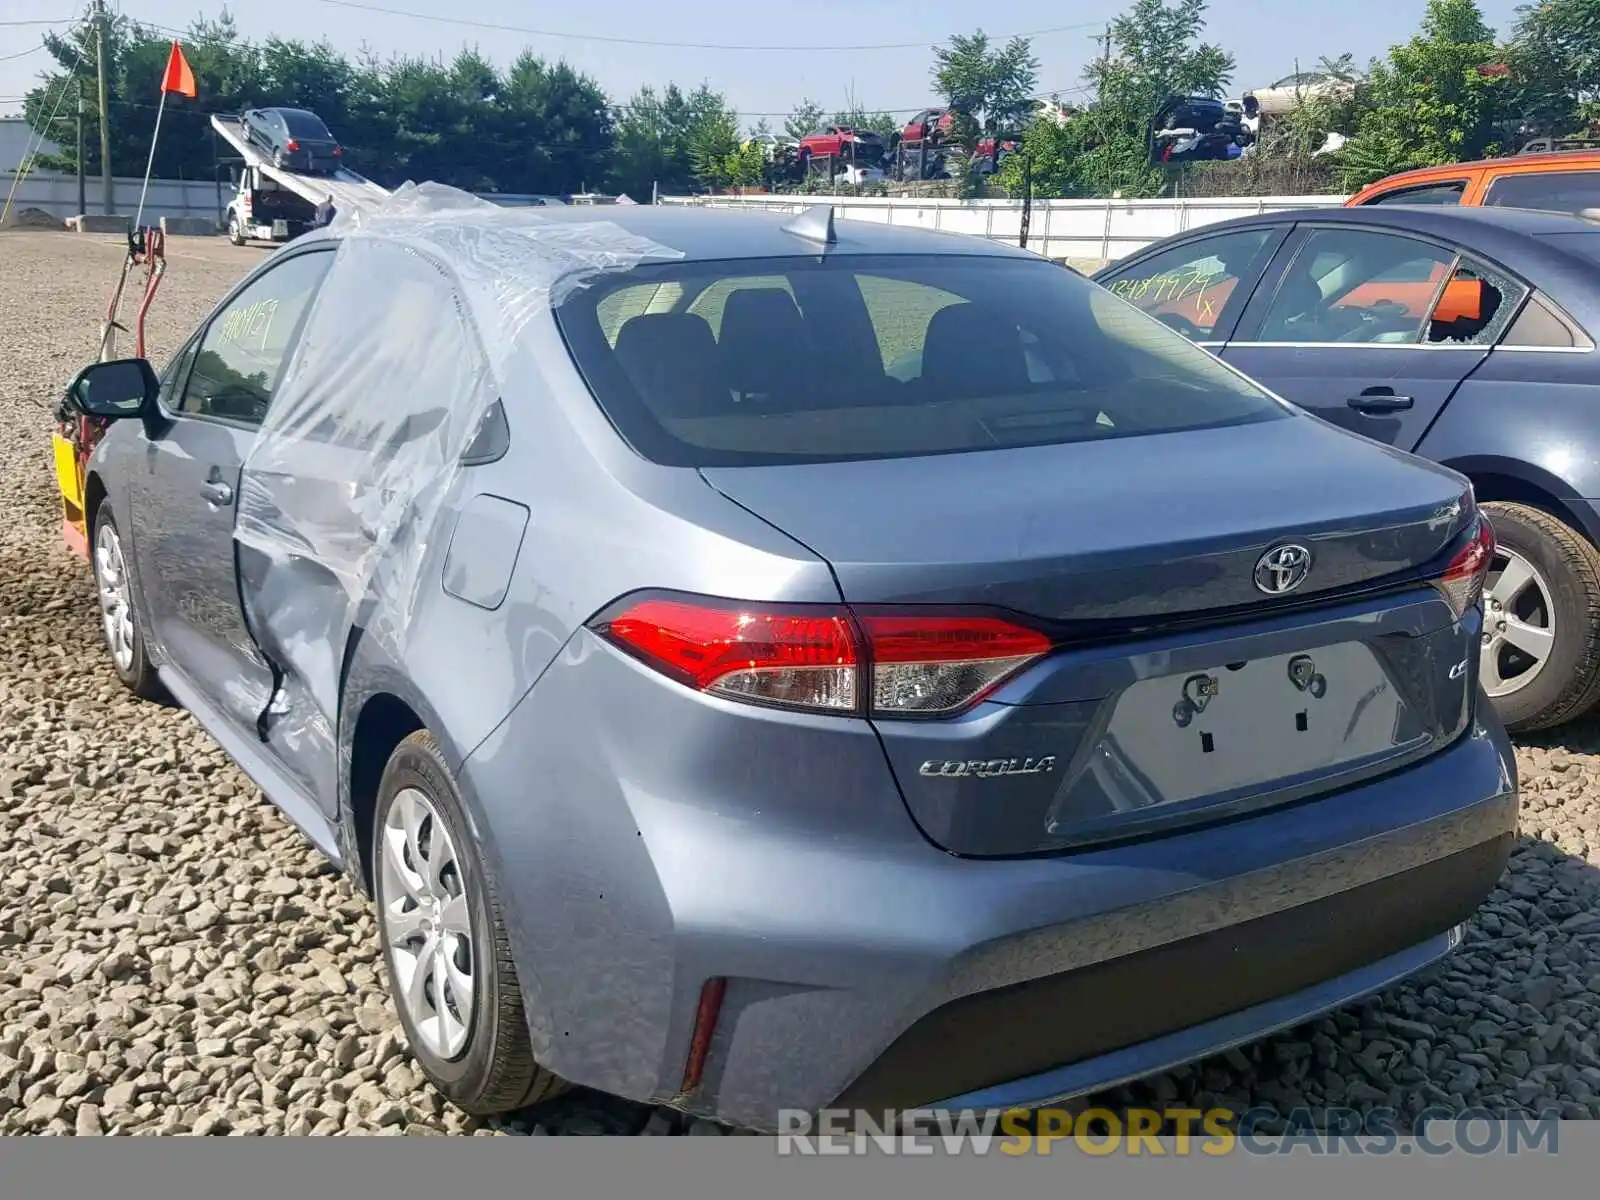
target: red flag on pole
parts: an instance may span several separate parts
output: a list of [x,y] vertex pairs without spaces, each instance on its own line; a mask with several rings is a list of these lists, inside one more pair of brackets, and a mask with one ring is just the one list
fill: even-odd
[[197,91],[195,77],[182,51],[179,42],[173,41],[161,86],[161,93],[175,92],[191,99],[197,98]]

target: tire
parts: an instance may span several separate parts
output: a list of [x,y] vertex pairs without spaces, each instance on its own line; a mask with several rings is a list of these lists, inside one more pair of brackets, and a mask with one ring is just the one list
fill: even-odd
[[236,246],[244,246],[247,241],[239,215],[235,212],[229,214],[229,226],[228,230],[230,242]]
[[143,618],[138,609],[135,590],[128,572],[120,534],[108,502],[102,502],[93,517],[91,558],[101,619],[102,634],[117,677],[128,690],[140,698],[155,701],[165,700],[168,696],[148,655]]
[[[385,767],[375,808],[372,848],[374,892],[385,971],[414,1059],[433,1085],[458,1107],[473,1115],[493,1115],[528,1106],[559,1094],[568,1084],[537,1064],[493,877],[469,832],[454,778],[433,735],[423,730],[402,740]],[[471,983],[470,1010],[462,1012],[460,983]],[[431,863],[438,863],[437,891],[427,883]]]
[[1522,504],[1492,502],[1483,504],[1499,546],[1484,589],[1485,637],[1480,650],[1480,681],[1503,722],[1515,733],[1556,727],[1588,711],[1600,698],[1600,553],[1583,536],[1550,514]]

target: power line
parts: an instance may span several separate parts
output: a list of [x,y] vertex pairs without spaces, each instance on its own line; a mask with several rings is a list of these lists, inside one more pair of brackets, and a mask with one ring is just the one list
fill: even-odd
[[0,27],[47,26],[53,25],[70,24],[78,19],[74,17],[46,20],[40,19],[0,21]]
[[29,138],[27,151],[12,178],[11,186],[4,204],[4,212],[0,212],[0,220],[9,212],[17,189],[23,178],[33,170],[39,152],[46,138],[46,132],[53,126],[70,86],[77,84],[76,73],[82,62],[87,42],[79,47],[76,60],[61,79],[55,104],[40,130],[31,130],[33,136]]
[[38,52],[46,48],[42,40],[40,43],[26,50],[8,55],[0,56],[0,62],[13,61],[30,55]]
[[[323,4],[405,18],[504,32],[512,32],[547,38],[649,47],[744,52],[794,52],[799,48],[795,44],[771,45],[683,42],[576,33],[416,12],[347,0],[320,0]],[[829,52],[863,52],[900,49],[927,49],[930,44],[927,38],[912,42],[847,45],[826,45],[803,48],[806,54]],[[1055,26],[999,36],[994,40],[1005,41],[1012,37],[1034,37],[1101,26],[1101,21]]]

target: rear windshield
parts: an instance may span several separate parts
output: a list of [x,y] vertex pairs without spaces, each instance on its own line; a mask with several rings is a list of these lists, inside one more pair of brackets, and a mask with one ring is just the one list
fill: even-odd
[[314,139],[323,139],[328,137],[328,131],[319,118],[310,113],[292,110],[280,110],[290,136]]
[[886,458],[1166,433],[1283,418],[1290,410],[1197,347],[1084,277],[1048,262],[973,255],[808,257],[649,266],[576,290],[556,314],[580,372],[618,431],[639,453],[661,464],[708,467]]

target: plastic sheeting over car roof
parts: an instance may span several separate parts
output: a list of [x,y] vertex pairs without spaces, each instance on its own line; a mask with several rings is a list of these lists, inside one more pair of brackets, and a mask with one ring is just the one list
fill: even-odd
[[242,597],[251,633],[274,668],[276,689],[257,722],[308,791],[327,804],[337,795],[337,727],[342,664],[354,631],[376,638],[399,661],[425,566],[434,550],[441,512],[458,487],[465,457],[496,407],[507,366],[524,330],[578,288],[604,274],[683,254],[605,221],[550,220],[534,210],[503,208],[448,187],[408,184],[375,206],[339,213],[329,232],[337,238],[329,269],[241,472],[236,529]]

